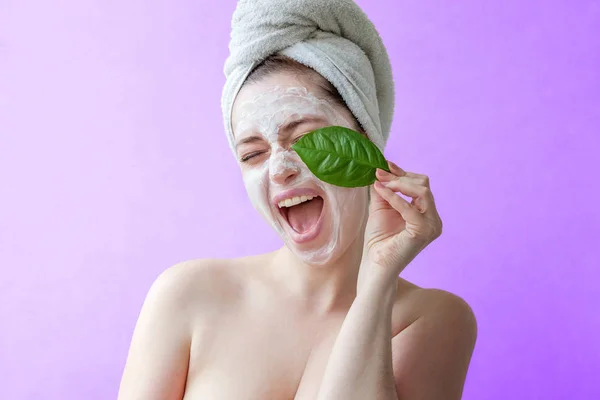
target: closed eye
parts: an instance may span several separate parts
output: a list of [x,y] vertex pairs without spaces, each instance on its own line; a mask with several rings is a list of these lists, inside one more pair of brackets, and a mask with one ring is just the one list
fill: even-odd
[[251,159],[265,152],[263,151],[255,151],[257,152],[253,152],[244,156],[239,160],[242,162],[247,162]]
[[292,145],[298,142],[302,137],[311,132],[313,131],[311,130],[309,131],[303,132],[303,133],[294,138],[290,145]]

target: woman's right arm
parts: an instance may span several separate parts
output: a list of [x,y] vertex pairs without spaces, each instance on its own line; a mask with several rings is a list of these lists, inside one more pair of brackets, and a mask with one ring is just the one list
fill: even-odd
[[188,313],[190,301],[190,281],[185,263],[169,268],[156,279],[146,297],[135,328],[119,391],[118,400],[183,400],[188,369],[191,338],[190,317]]

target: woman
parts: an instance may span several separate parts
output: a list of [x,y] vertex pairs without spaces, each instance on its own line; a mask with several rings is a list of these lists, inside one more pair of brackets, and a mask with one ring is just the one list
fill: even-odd
[[[394,399],[459,399],[477,334],[473,312],[461,298],[440,290],[421,289],[397,276],[419,252],[441,234],[442,227],[426,175],[407,172],[389,162],[391,174],[378,169],[376,183],[370,188],[342,188],[319,181],[307,168],[290,146],[304,134],[320,127],[339,125],[361,132],[381,148],[385,146],[393,113],[393,83],[386,51],[370,21],[351,0],[310,1],[257,0],[240,2],[233,19],[231,53],[226,65],[227,81],[223,95],[225,126],[249,196],[254,206],[282,237],[285,246],[272,253],[231,260],[193,260],[170,267],[152,284],[135,330],[119,393],[120,400],[205,399]],[[409,203],[397,192],[413,198]]]

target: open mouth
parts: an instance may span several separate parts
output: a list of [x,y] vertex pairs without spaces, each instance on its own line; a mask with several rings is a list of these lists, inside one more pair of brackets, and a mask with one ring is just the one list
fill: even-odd
[[324,202],[322,197],[318,196],[300,196],[282,201],[278,204],[280,213],[288,223],[292,230],[301,235],[309,232],[317,226],[321,216]]

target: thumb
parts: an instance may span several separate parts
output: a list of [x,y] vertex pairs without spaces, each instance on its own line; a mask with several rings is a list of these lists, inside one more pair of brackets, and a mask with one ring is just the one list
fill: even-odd
[[375,189],[373,185],[369,186],[370,196],[369,212],[371,215],[374,211],[382,209],[387,209],[391,208],[390,204],[384,199],[381,196]]

